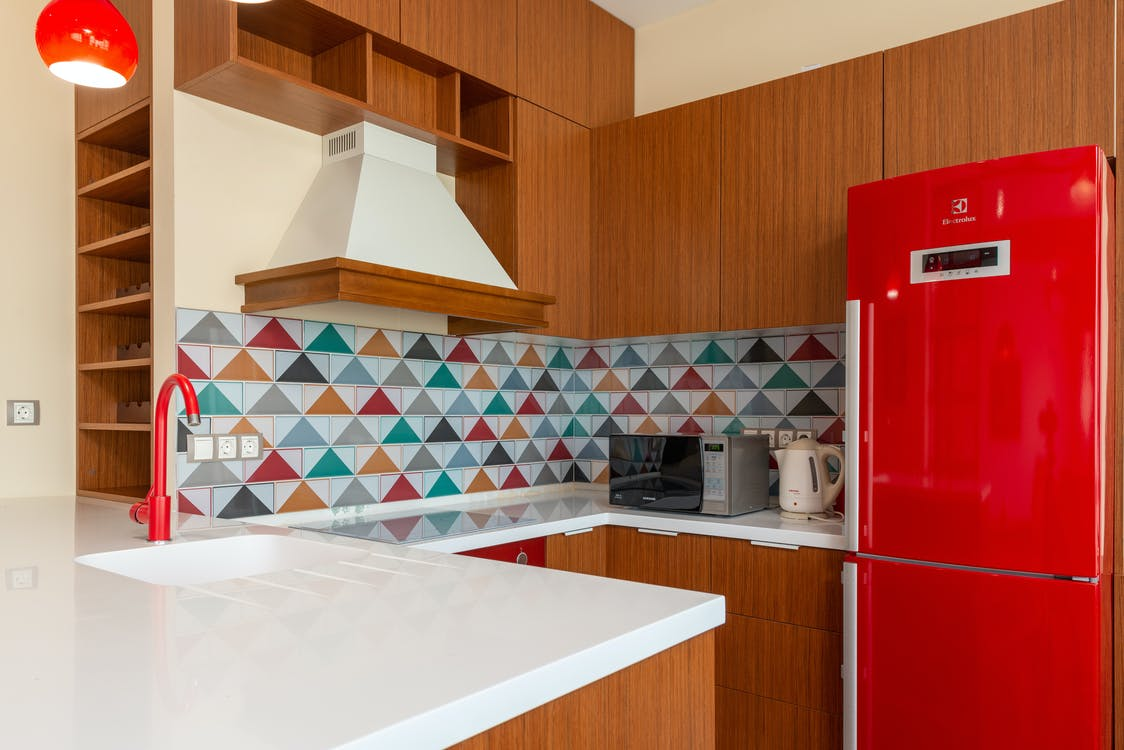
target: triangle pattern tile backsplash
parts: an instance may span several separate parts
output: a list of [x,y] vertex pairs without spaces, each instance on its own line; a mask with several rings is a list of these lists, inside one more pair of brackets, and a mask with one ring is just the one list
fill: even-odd
[[[181,511],[229,518],[427,498],[571,482],[606,482],[609,435],[615,432],[737,433],[746,428],[812,428],[827,442],[841,442],[844,376],[842,327],[656,337],[614,342],[563,340],[538,336],[452,337],[274,317],[177,309],[177,358],[197,389],[212,433],[259,431],[267,440],[260,460],[186,464],[186,422],[180,420],[177,469]],[[416,537],[419,528],[402,529],[395,536]]]

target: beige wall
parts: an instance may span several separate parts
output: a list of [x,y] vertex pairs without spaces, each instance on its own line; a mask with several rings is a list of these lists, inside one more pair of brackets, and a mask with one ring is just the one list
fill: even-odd
[[717,0],[707,5],[636,31],[636,113],[641,114],[798,73],[806,65],[830,64],[1048,4],[1042,0],[839,0]]
[[0,28],[6,29],[10,44],[0,45],[0,94],[5,104],[5,116],[0,122],[0,141],[5,147],[0,174],[3,199],[0,203],[0,224],[5,232],[1,250],[4,289],[0,296],[0,338],[4,348],[0,360],[0,409],[8,399],[36,399],[41,401],[41,425],[34,427],[8,427],[0,418],[0,497],[73,494],[74,487],[74,204],[73,87],[50,75],[39,59],[32,34],[44,0],[6,0],[0,4]]

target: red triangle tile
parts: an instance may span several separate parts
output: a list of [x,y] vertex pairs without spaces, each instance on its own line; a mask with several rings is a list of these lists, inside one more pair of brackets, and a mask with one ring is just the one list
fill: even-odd
[[646,413],[645,409],[641,406],[631,394],[627,394],[611,413],[615,414],[641,415]]
[[819,442],[839,445],[843,444],[844,421],[841,419],[836,419],[827,429],[820,433],[817,439]]
[[694,368],[690,367],[672,387],[673,390],[708,390],[710,387]]
[[271,452],[253,474],[247,479],[247,483],[293,480],[302,478],[283,457],[279,452]]
[[518,467],[514,467],[511,472],[502,484],[501,489],[511,489],[528,487],[529,484]]
[[201,516],[205,514],[185,497],[184,493],[178,493],[178,512]]
[[246,346],[251,347],[297,350],[301,349],[276,318],[270,320]]
[[568,460],[572,459],[572,454],[567,448],[563,441],[559,440],[548,458],[549,461],[564,460]]
[[597,352],[594,348],[590,348],[578,364],[576,369],[607,369],[609,366],[601,356]]
[[394,405],[384,391],[381,388],[376,390],[363,406],[356,413],[359,415],[398,415],[401,413]]
[[476,424],[472,428],[465,437],[465,441],[478,441],[489,440],[493,441],[497,440],[495,433],[483,418],[477,420]]
[[458,343],[450,352],[446,359],[447,362],[478,364],[479,360],[466,341],[462,339]]
[[199,380],[205,380],[210,378],[189,355],[181,348],[177,347],[177,371],[190,379]]
[[692,418],[688,418],[678,429],[678,433],[683,434],[697,435],[705,432],[701,426]]
[[545,413],[534,393],[528,394],[526,398],[517,410],[516,414],[523,415],[531,414],[540,415]]
[[400,475],[383,498],[383,502],[389,502],[416,499],[420,499],[421,495],[409,481],[405,475]]
[[813,335],[809,335],[807,339],[803,342],[789,358],[789,361],[820,360],[833,360],[837,357],[832,353]]

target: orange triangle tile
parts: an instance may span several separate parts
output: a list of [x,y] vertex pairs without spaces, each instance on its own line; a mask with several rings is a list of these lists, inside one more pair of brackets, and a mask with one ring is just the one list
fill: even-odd
[[638,427],[636,430],[637,433],[646,434],[657,434],[661,432],[659,426],[650,418],[646,418]]
[[496,384],[489,376],[483,367],[480,367],[465,384],[464,389],[497,390]]
[[328,506],[326,502],[316,494],[308,484],[302,481],[285,502],[279,511],[280,513],[322,509]]
[[545,368],[546,366],[537,353],[534,346],[529,346],[527,350],[519,360],[517,366]]
[[311,406],[306,413],[310,415],[328,415],[351,414],[353,413],[352,409],[345,403],[334,388],[328,387],[318,399]]
[[511,439],[528,439],[529,435],[518,418],[514,418],[502,434],[501,438],[506,440]]
[[399,467],[397,467],[383,448],[379,447],[364,464],[356,474],[380,474],[395,473],[399,471]]
[[393,346],[382,330],[377,330],[374,334],[356,354],[367,356],[378,356],[396,358],[402,356],[399,352],[395,350]]
[[606,373],[604,378],[594,387],[593,391],[629,391],[628,387],[624,385],[611,370]]
[[490,491],[496,490],[496,487],[484,470],[479,470],[476,476],[466,489],[465,492],[468,493]]
[[693,413],[697,415],[733,415],[732,411],[722,400],[717,394],[712,392],[703,401]]
[[[248,419],[242,418],[229,430],[227,434],[252,434],[259,433],[258,428],[253,425]],[[273,447],[263,435],[261,440],[263,449],[271,449]]]
[[221,372],[216,375],[214,379],[219,380],[265,381],[273,381],[269,375],[252,357],[247,350],[243,349],[233,358]]
[[610,473],[609,468],[607,465],[597,476],[593,481],[593,483],[598,484],[608,484],[610,479]]

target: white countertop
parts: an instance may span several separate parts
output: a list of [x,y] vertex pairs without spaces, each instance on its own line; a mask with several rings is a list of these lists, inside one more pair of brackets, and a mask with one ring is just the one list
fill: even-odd
[[[367,567],[340,571],[334,564],[189,587],[151,585],[75,563],[76,555],[144,545],[144,528],[129,522],[125,507],[65,498],[0,500],[0,566],[5,574],[0,600],[0,747],[98,748],[435,748],[452,744],[722,624],[725,618],[723,597],[443,554],[435,551],[271,527],[180,516],[182,540],[260,533],[289,534],[365,550]],[[29,576],[33,588],[13,587]]]

